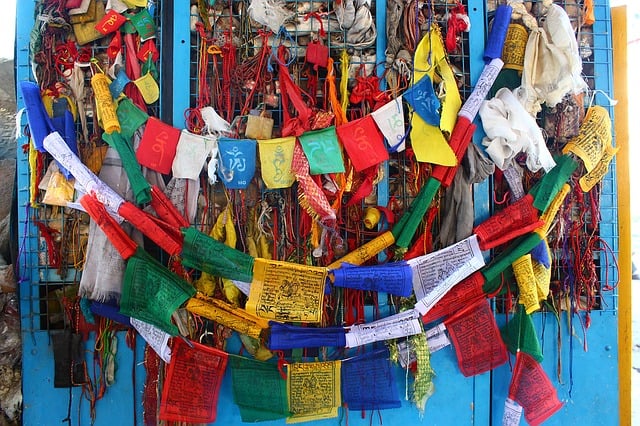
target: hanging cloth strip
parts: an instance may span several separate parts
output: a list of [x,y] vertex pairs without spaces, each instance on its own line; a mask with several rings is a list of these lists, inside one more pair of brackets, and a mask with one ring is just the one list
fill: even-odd
[[448,317],[462,310],[464,307],[473,305],[480,300],[486,297],[483,290],[484,278],[481,272],[477,271],[457,284],[442,297],[423,317],[423,322],[426,324],[440,319],[444,317]]
[[417,161],[438,164],[445,166],[455,166],[457,162],[455,156],[443,134],[450,135],[453,131],[456,120],[456,116],[462,104],[456,81],[446,56],[439,28],[436,24],[432,24],[430,30],[419,43],[414,56],[414,69],[413,80],[415,84],[426,76],[433,83],[436,71],[442,79],[445,93],[441,109],[439,126],[429,125],[423,118],[416,114],[411,115],[411,129],[410,136]]
[[301,146],[300,142],[296,142],[291,163],[291,167],[299,184],[298,189],[298,194],[299,203],[312,218],[318,219],[326,225],[331,226],[335,223],[336,217],[336,213],[329,203],[323,191],[313,179],[310,175],[310,166]]

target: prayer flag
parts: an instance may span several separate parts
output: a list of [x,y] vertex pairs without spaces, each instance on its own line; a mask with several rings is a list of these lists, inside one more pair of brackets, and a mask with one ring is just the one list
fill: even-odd
[[306,327],[285,324],[274,321],[270,321],[269,336],[267,343],[268,348],[272,350],[284,350],[297,348],[330,346],[331,347],[346,347],[345,334],[345,329],[340,326],[315,328],[310,326]]
[[181,337],[173,339],[171,360],[162,392],[159,417],[161,420],[194,423],[210,423],[215,421],[217,412],[217,405],[220,388],[226,367],[228,356],[225,352],[192,341],[189,346]]
[[190,284],[171,272],[139,247],[135,254],[129,258],[125,272],[122,294],[120,304],[120,312],[125,315],[136,318],[151,324],[174,336],[178,334],[178,328],[171,323],[171,316],[182,304],[195,294],[195,290]]
[[400,95],[371,113],[371,115],[387,141],[389,152],[401,152],[405,150],[405,137],[406,131],[405,126],[403,97]]
[[256,141],[251,139],[235,139],[224,137],[218,138],[218,147],[221,160],[217,172],[218,175],[226,187],[230,189],[246,189],[252,180],[255,173],[256,165]]
[[519,403],[523,407],[526,421],[532,426],[536,426],[542,423],[558,411],[562,407],[562,403],[558,400],[556,391],[540,364],[530,355],[525,352],[521,351],[516,354],[516,363],[509,389],[509,398]]
[[480,374],[493,369],[507,362],[508,356],[506,349],[499,332],[494,315],[487,300],[483,299],[475,304],[459,312],[444,322],[455,348],[459,367],[464,376],[468,377]]
[[305,132],[298,137],[303,150],[309,162],[311,176],[312,175],[335,173],[341,173],[345,171],[344,164],[335,126],[333,126],[323,129]]
[[340,375],[341,361],[329,361],[325,362],[293,363],[288,366],[287,375],[287,390],[290,410],[293,415],[287,419],[287,423],[292,423],[337,417],[338,409],[341,404],[341,379]]
[[155,117],[150,117],[147,122],[136,156],[140,164],[163,174],[170,174],[171,168],[176,151],[176,147],[180,136],[180,130],[164,123]]
[[262,177],[268,189],[273,189],[288,188],[295,182],[295,176],[291,167],[296,140],[296,136],[285,137],[258,141]]
[[342,361],[341,370],[341,386],[342,402],[350,410],[376,410],[402,407],[397,387],[389,358],[389,350],[386,348]]
[[240,414],[243,422],[256,422],[280,419],[289,416],[286,382],[281,375],[276,364],[264,362],[237,356],[231,356],[230,361],[232,380],[233,397],[240,410]]
[[371,115],[368,115],[364,117],[350,122],[337,127],[337,133],[353,165],[355,170],[359,172],[372,166],[375,166],[389,158],[388,153],[384,145],[383,136]]

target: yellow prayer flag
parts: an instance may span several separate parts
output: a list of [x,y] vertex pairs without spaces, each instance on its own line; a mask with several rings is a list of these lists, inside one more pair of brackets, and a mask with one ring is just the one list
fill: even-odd
[[527,254],[516,260],[512,265],[517,284],[519,291],[519,303],[524,305],[526,313],[529,314],[540,309],[537,288],[537,281],[533,269],[531,255]]
[[150,72],[147,73],[134,81],[133,82],[139,90],[146,104],[151,104],[155,102],[159,99],[160,93],[159,87],[157,83]]
[[246,305],[246,310],[250,313],[262,318],[285,322],[299,322],[320,323],[322,318],[322,309],[327,268],[296,264],[287,262],[256,258],[253,270],[253,279],[249,296]]
[[296,139],[295,135],[290,137],[278,138],[258,141],[259,152],[262,178],[267,188],[272,189],[289,188],[295,181],[295,176],[292,171],[291,167]]
[[287,371],[287,391],[289,402],[289,407],[293,415],[287,418],[287,423],[296,423],[337,417],[339,408],[341,404],[341,361],[328,361],[326,362],[294,363],[289,365]]
[[619,149],[619,147],[614,147],[610,144],[606,146],[605,151],[599,161],[591,171],[579,179],[579,183],[582,190],[586,192],[590,191],[597,183],[601,181],[608,171],[608,167],[613,157]]
[[543,226],[534,231],[539,234],[542,239],[545,239],[561,205],[571,189],[570,185],[565,183],[561,189],[556,195],[548,207],[542,214],[539,219],[545,222]]
[[244,311],[218,299],[207,297],[201,294],[195,294],[197,295],[187,301],[186,308],[189,312],[199,315],[219,323],[236,331],[254,338],[260,339],[262,330],[268,328],[268,322],[262,319],[256,317]]
[[610,146],[612,142],[611,120],[607,111],[604,107],[598,106],[593,106],[588,109],[584,120],[580,127],[578,135],[570,140],[562,150],[563,154],[572,153],[579,157],[582,160],[587,171],[590,172],[596,167],[605,152],[607,146]]

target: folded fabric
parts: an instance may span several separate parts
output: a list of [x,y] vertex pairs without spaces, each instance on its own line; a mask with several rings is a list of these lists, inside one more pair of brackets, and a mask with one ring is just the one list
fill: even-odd
[[493,59],[502,57],[503,47],[510,21],[511,21],[512,8],[508,5],[501,4],[496,8],[495,15],[492,22],[490,32],[485,47],[483,58],[485,62],[489,62]]
[[333,284],[337,287],[341,287],[357,289],[367,291],[384,292],[398,296],[405,297],[410,296],[412,289],[412,270],[410,265],[405,262],[394,262],[387,264],[355,267],[351,265],[343,263],[341,268],[336,269],[332,271],[334,278]]
[[40,89],[38,85],[29,81],[21,81],[20,86],[25,106],[30,129],[31,137],[37,150],[42,152],[46,151],[43,145],[44,138],[55,130],[54,126],[44,107],[40,93]]
[[577,42],[570,20],[565,10],[557,4],[551,4],[545,17],[542,28],[534,28],[530,33],[525,52],[524,65],[522,75],[522,86],[517,90],[518,96],[523,102],[525,109],[534,116],[541,111],[541,103],[553,107],[561,101],[566,93],[579,93],[587,90],[587,84],[582,78],[582,61],[579,54]]
[[483,141],[487,153],[502,171],[512,165],[517,155],[522,152],[527,154],[526,165],[533,173],[542,168],[547,171],[554,167],[555,163],[547,147],[541,131],[533,117],[529,115],[513,93],[507,87],[498,91],[493,99],[484,102],[481,106],[479,112],[486,135]]

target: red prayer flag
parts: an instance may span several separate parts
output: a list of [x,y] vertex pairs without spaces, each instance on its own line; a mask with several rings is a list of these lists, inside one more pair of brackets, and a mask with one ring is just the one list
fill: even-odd
[[456,123],[450,137],[449,144],[456,155],[458,161],[458,165],[451,167],[439,165],[434,165],[432,175],[436,179],[440,182],[443,187],[447,187],[450,186],[456,173],[458,166],[462,160],[463,157],[475,131],[476,127],[469,119],[463,116],[458,116]]
[[162,420],[193,423],[210,423],[215,421],[217,412],[217,402],[228,359],[228,355],[223,351],[191,341],[192,348],[181,338],[173,338],[172,354],[165,383],[162,390],[159,418]]
[[478,236],[479,245],[482,250],[488,250],[534,230],[544,225],[543,221],[539,220],[539,212],[533,205],[533,197],[530,193],[523,197],[483,222],[472,231]]
[[438,320],[443,317],[447,317],[485,298],[485,294],[483,290],[484,281],[484,277],[479,270],[457,284],[442,297],[423,317],[423,322],[427,323]]
[[467,377],[483,373],[504,364],[508,359],[508,354],[487,299],[483,299],[477,303],[459,312],[451,318],[445,320],[445,324],[455,348],[459,366],[463,374]]
[[175,156],[177,144],[180,136],[180,130],[164,123],[155,117],[150,117],[147,122],[139,147],[136,153],[136,157],[141,165],[164,174],[169,174],[171,171],[173,160]]
[[373,118],[370,114],[363,118],[338,126],[336,130],[339,137],[342,142],[355,169],[358,172],[387,160],[389,156],[384,144],[384,139],[382,134],[375,123]]
[[117,212],[137,229],[154,242],[161,248],[171,255],[178,255],[182,251],[183,239],[180,230],[167,224],[138,208],[130,202],[124,201]]
[[109,214],[103,204],[98,201],[93,195],[84,195],[79,201],[91,218],[100,228],[105,234],[111,243],[125,260],[131,257],[136,251],[137,245]]
[[516,355],[516,363],[509,389],[509,397],[517,402],[523,407],[525,414],[525,418],[530,426],[537,426],[549,418],[562,407],[562,403],[558,400],[556,391],[541,365],[530,355],[525,352],[519,351]]

